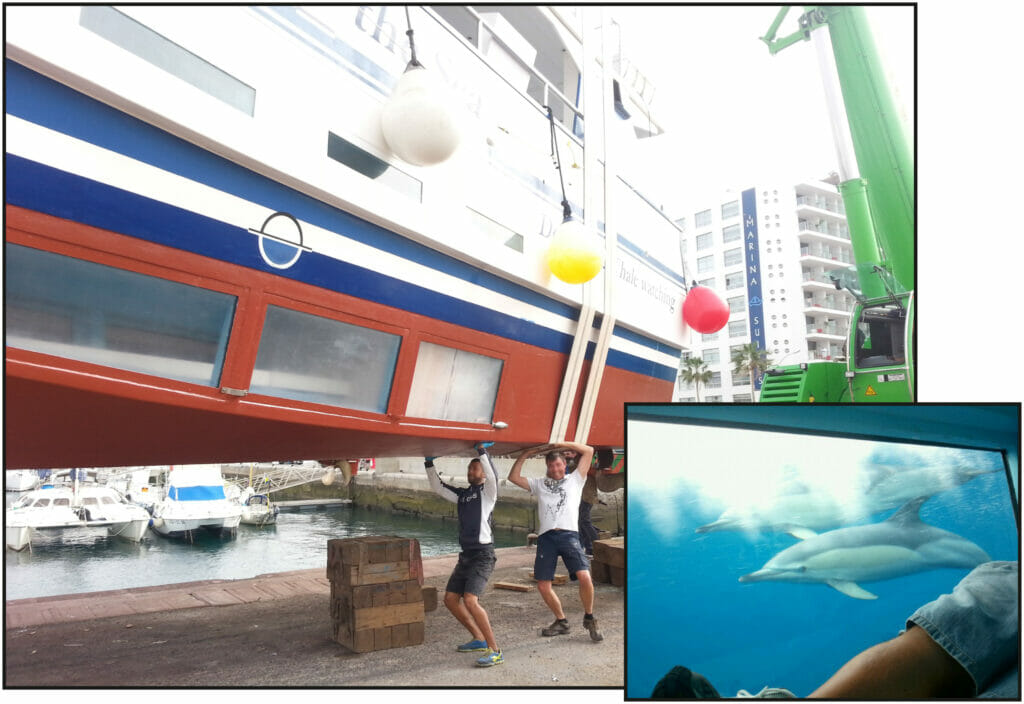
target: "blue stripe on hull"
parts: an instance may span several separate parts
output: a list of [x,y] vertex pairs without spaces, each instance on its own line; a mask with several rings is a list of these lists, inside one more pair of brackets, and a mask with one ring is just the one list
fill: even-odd
[[[11,61],[5,59],[5,91],[7,113],[265,206],[271,211],[287,210],[299,219],[575,321],[579,310],[441,253],[273,181],[101,103]],[[246,227],[232,225],[13,155],[6,154],[6,196],[9,203],[261,271],[269,271]],[[566,354],[571,346],[571,336],[342,261],[308,252],[290,269],[271,271],[276,275]],[[676,369],[610,349],[608,363],[616,367],[668,381],[675,380]],[[616,326],[614,335],[658,351],[677,355],[680,350]]]

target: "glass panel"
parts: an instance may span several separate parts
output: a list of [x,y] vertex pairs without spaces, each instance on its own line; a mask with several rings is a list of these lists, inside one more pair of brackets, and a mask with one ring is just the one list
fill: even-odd
[[705,210],[695,214],[694,221],[695,227],[700,227],[710,225],[712,220],[711,210]]
[[386,185],[398,192],[418,202],[422,200],[422,182],[336,134],[328,132],[327,156],[368,177]]
[[697,236],[696,243],[697,250],[701,250],[709,248],[713,245],[712,237],[712,233],[704,233]]
[[7,345],[68,358],[210,386],[218,384],[236,303],[234,296],[12,244],[6,244],[6,323]]
[[721,209],[721,217],[724,219],[737,216],[739,213],[739,203],[737,199],[728,203],[722,204]]
[[267,312],[250,388],[251,392],[380,413],[386,410],[401,340],[400,336],[271,305]]
[[741,230],[739,225],[737,224],[723,228],[723,242],[730,242],[738,240],[741,238]]
[[110,7],[88,6],[82,8],[80,18],[81,26],[161,69],[251,116],[254,112],[255,90],[249,86],[122,13]]
[[406,413],[408,416],[478,423],[491,423],[503,364],[503,360],[431,343],[423,342],[420,346]]
[[738,264],[742,262],[742,251],[740,248],[724,251],[724,266],[730,266]]

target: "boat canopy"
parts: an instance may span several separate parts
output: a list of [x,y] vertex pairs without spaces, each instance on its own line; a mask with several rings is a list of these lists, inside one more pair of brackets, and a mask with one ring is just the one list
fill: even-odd
[[216,465],[199,465],[191,467],[175,468],[169,472],[167,498],[177,501],[205,501],[222,500],[226,499],[220,467]]

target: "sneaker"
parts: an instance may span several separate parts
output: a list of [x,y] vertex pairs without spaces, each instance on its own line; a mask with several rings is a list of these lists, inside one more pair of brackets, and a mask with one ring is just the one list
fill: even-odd
[[768,698],[773,699],[796,698],[794,694],[789,690],[784,688],[774,688],[765,686],[761,691],[756,694],[752,694],[745,690],[741,690],[736,694],[737,698]]
[[596,618],[588,618],[584,617],[582,626],[590,632],[591,639],[595,642],[599,642],[603,640],[603,635],[598,630]]
[[479,640],[473,640],[457,646],[457,652],[470,652],[485,651],[489,649],[485,641]]
[[551,625],[543,629],[542,630],[542,636],[554,636],[569,633],[570,629],[567,619],[556,619]]
[[494,651],[488,649],[487,655],[480,657],[476,662],[477,667],[488,667],[503,663],[503,656],[501,650]]
[[[494,442],[479,442],[475,444],[475,448],[479,453],[484,451],[485,449],[494,445]],[[500,650],[499,653],[500,655]]]

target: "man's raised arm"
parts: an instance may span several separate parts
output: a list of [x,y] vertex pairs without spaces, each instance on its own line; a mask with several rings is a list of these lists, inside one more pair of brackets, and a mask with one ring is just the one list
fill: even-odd
[[458,495],[447,485],[441,481],[436,469],[433,464],[433,457],[427,457],[425,461],[426,474],[428,478],[428,482],[432,490],[444,499],[453,503],[458,503]]
[[550,448],[550,445],[542,445],[524,449],[519,454],[512,467],[508,476],[508,481],[527,491],[531,490],[527,479],[522,477],[521,474],[523,463],[529,458]]

